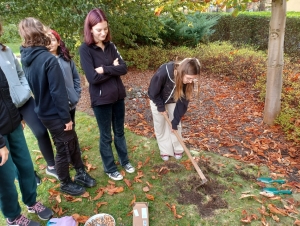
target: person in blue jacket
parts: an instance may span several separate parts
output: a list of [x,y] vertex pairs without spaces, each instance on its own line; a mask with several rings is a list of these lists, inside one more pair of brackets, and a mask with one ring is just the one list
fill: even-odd
[[107,19],[103,11],[99,8],[95,8],[89,12],[85,19],[84,28],[84,42],[79,49],[81,65],[89,84],[89,90],[92,107],[99,127],[100,135],[99,147],[105,173],[113,180],[122,180],[123,176],[119,172],[116,165],[111,145],[112,142],[111,127],[114,135],[114,142],[120,163],[128,173],[132,173],[136,171],[129,161],[126,142],[124,132],[125,108],[124,98],[126,97],[126,93],[125,88],[120,77],[127,73],[127,67],[116,47],[111,41],[110,31]]
[[[23,127],[27,124],[37,139],[40,150],[47,164],[46,173],[57,178],[55,167],[54,153],[52,147],[51,141],[47,130],[40,120],[37,115],[34,111],[34,101],[32,96],[31,91],[23,71],[20,65],[18,60],[11,50],[7,45],[4,51],[0,51],[0,66],[1,66],[9,84],[10,92],[13,102],[18,109],[21,115]],[[36,175],[37,184],[39,185],[41,181],[40,180],[37,174]],[[1,28],[1,22],[0,25]]]
[[[200,64],[197,58],[186,58],[181,61],[175,62],[169,62],[161,65],[152,78],[148,89],[148,93],[150,100],[150,105],[153,117],[154,129],[162,160],[168,161],[170,156],[174,156],[178,160],[182,158],[183,148],[172,130],[176,130],[181,137],[181,119],[186,112],[188,107],[188,104],[192,97],[194,89],[194,81],[200,76]],[[171,129],[165,119],[163,113],[171,120],[172,127]],[[197,90],[199,91],[199,86]]]
[[[19,111],[13,102],[11,96],[9,83],[5,74],[6,66],[0,65],[0,182],[0,209],[6,219],[7,225],[30,226],[41,226],[38,222],[33,221],[21,214],[21,208],[18,199],[18,192],[15,183],[15,176],[17,175],[18,182],[23,201],[29,213],[36,213],[41,220],[48,220],[52,217],[53,213],[48,207],[44,206],[41,202],[37,202],[37,191],[36,193],[37,186],[35,178],[33,165],[26,142],[21,123],[21,119]],[[0,44],[0,52],[10,51],[5,45]]]
[[[85,167],[82,161],[78,141],[77,135],[73,127],[73,123],[71,119],[69,101],[68,95],[62,71],[56,58],[48,51],[47,46],[50,46],[51,41],[48,35],[48,29],[36,18],[29,17],[22,20],[19,24],[19,32],[23,42],[21,48],[21,61],[24,72],[30,87],[33,93],[35,102],[35,111],[42,122],[50,132],[56,148],[55,166],[58,177],[60,181],[60,189],[66,193],[74,196],[83,194],[85,191],[84,187],[92,187],[96,185],[96,181],[86,172]],[[74,181],[71,180],[69,170],[69,163],[72,163],[76,171]]]

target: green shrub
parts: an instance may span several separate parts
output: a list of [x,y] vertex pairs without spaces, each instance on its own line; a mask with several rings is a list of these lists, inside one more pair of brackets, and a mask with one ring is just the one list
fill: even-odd
[[195,50],[187,47],[180,47],[169,49],[153,46],[143,46],[135,49],[131,48],[126,50],[120,49],[119,50],[122,56],[126,62],[128,67],[137,69],[142,70],[149,70],[147,69],[155,70],[161,65],[169,61],[181,60],[187,57],[193,57]]
[[[255,47],[260,50],[267,50],[268,46],[269,34],[269,27],[271,16],[271,12],[241,12],[237,17],[233,17],[230,13],[221,13],[217,24],[212,28],[216,31],[209,37],[210,42],[219,41],[228,41],[238,46],[247,44]],[[300,53],[299,55],[300,35],[300,12],[288,12],[286,19],[285,39],[284,46],[284,52],[297,59],[299,59]]]
[[220,17],[218,14],[210,15],[205,14],[197,12],[198,13],[185,15],[185,21],[181,22],[177,22],[175,19],[167,17],[160,17],[160,19],[164,25],[164,29],[159,33],[159,37],[163,40],[164,45],[177,46],[187,46],[192,47],[196,46],[200,42],[207,42],[208,38],[214,31],[212,27],[217,24],[217,22]]
[[211,43],[208,45],[199,45],[197,49],[197,53],[195,56],[200,59],[200,61],[202,64],[202,68],[205,72],[217,75],[224,76],[230,76],[246,80],[251,80],[255,79],[260,76],[266,72],[266,54],[247,47],[236,48],[232,44],[225,42],[217,42],[215,43]]
[[0,38],[0,41],[4,43],[20,43],[21,41],[18,31],[18,29],[16,25],[14,24],[8,24],[3,26],[3,33]]

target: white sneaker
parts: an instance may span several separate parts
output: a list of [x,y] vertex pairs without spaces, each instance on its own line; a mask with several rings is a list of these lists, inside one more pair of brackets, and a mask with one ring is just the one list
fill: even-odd
[[176,160],[180,160],[182,157],[182,153],[174,153],[174,156]]
[[134,173],[135,172],[135,168],[129,163],[127,163],[127,164],[123,166],[126,171],[126,172],[130,173]]
[[169,156],[167,155],[161,155],[162,160],[164,161],[168,161],[169,160]]
[[117,171],[113,172],[115,173],[106,173],[109,177],[110,178],[114,180],[122,180],[123,178],[123,176]]

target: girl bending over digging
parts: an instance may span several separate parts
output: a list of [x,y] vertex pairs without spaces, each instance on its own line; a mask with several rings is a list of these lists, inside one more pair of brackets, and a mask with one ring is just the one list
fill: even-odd
[[[152,78],[150,84],[148,91],[148,94],[150,98],[150,105],[153,117],[154,129],[162,160],[167,161],[169,160],[169,156],[173,156],[178,160],[182,158],[182,154],[184,150],[174,133],[173,130],[178,130],[179,137],[181,134],[181,125],[180,121],[184,114],[186,113],[189,101],[192,97],[194,86],[194,81],[200,76],[200,64],[197,58],[186,58],[179,62],[171,62],[161,65]],[[171,121],[172,127],[171,129],[164,117],[164,115],[168,116]]]

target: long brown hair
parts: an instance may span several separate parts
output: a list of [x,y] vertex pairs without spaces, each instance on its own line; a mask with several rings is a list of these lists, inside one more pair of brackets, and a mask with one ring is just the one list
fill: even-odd
[[19,24],[19,33],[21,37],[23,40],[22,44],[24,47],[39,46],[46,46],[50,45],[51,41],[50,37],[48,37],[47,33],[48,29],[37,19],[32,17],[30,17],[23,19]]
[[[201,66],[199,60],[196,58],[185,58],[185,59],[179,62],[175,62],[174,69],[174,75],[175,83],[176,87],[174,93],[174,99],[176,102],[180,99],[184,97],[185,97],[185,99],[189,100],[192,98],[192,94],[194,89],[194,80],[192,83],[184,84],[183,83],[183,79],[184,75],[198,75],[198,78],[200,74],[200,70]],[[199,94],[199,81],[198,83],[197,91]],[[185,85],[185,90],[184,88]]]

